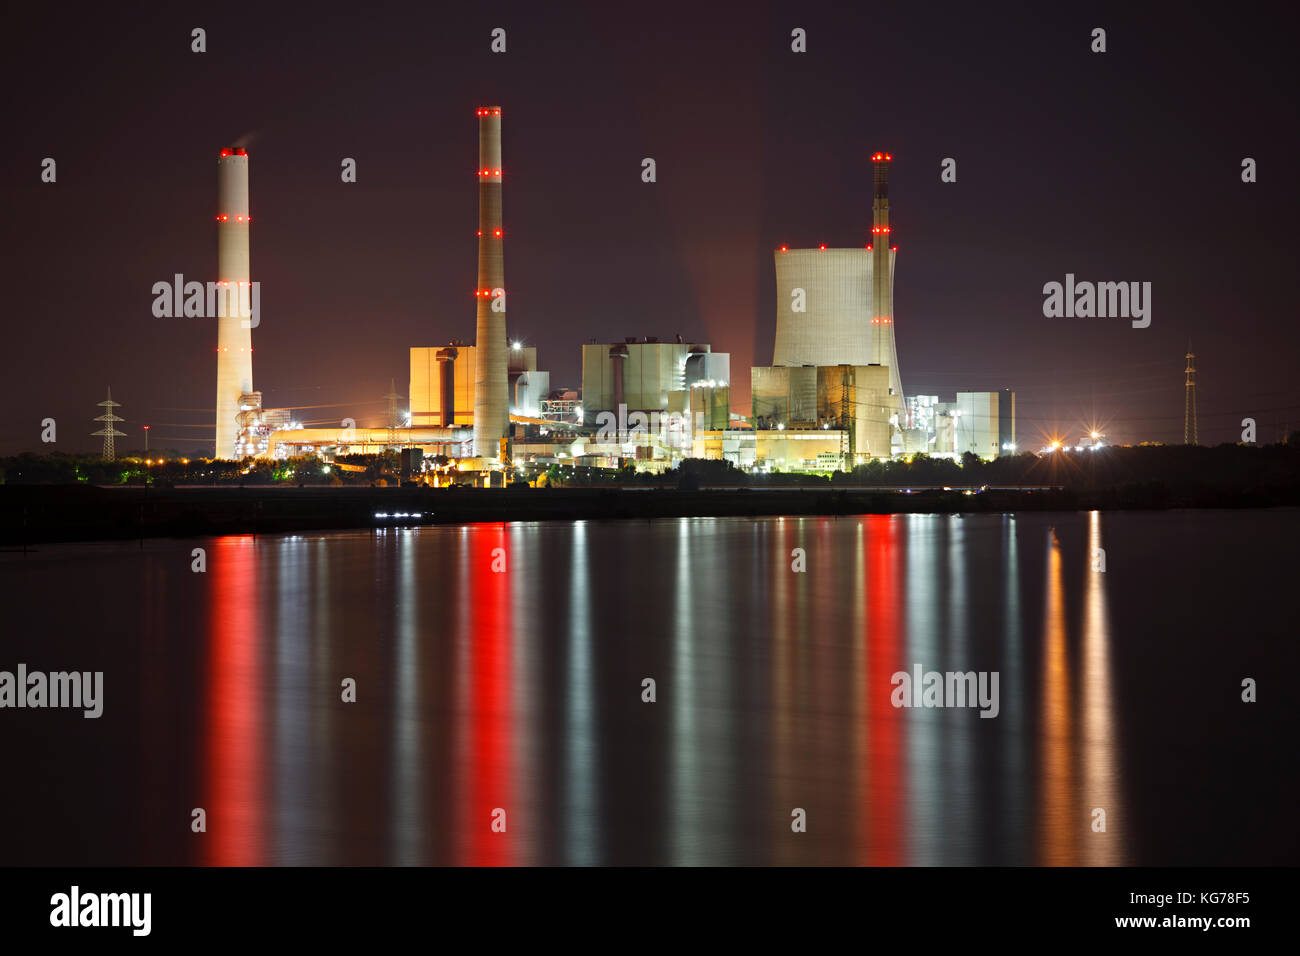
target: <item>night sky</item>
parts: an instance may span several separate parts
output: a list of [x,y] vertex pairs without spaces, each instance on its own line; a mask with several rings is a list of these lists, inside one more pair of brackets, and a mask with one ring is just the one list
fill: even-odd
[[[10,140],[1,157],[8,309],[0,452],[96,450],[94,407],[109,384],[127,422],[118,448],[140,448],[140,424],[151,423],[151,446],[211,451],[216,321],[152,316],[153,282],[216,278],[216,157],[222,146],[246,145],[250,156],[253,278],[262,282],[261,324],[254,334],[254,380],[268,407],[299,406],[307,423],[381,425],[390,378],[406,393],[409,348],[474,338],[477,105],[502,105],[509,336],[536,346],[554,385],[580,386],[580,344],[638,334],[701,340],[732,355],[735,409],[748,414],[748,367],[771,362],[775,319],[774,248],[865,245],[871,234],[871,152],[891,151],[891,213],[898,253],[895,310],[902,379],[907,394],[1014,388],[1022,447],[1058,430],[1071,439],[1097,421],[1114,441],[1182,441],[1184,350],[1197,352],[1201,443],[1239,440],[1242,417],[1256,418],[1261,442],[1300,427],[1296,309],[1297,134],[1293,36],[1277,5],[1131,11],[1126,5],[1029,6],[901,4],[313,4],[276,11],[259,4],[100,5],[93,13],[37,3],[6,14],[4,80]],[[1134,330],[1125,319],[1044,318],[1042,286],[1070,272],[1080,280],[1152,282],[1152,326]],[[58,445],[40,444],[41,421],[58,420]],[[1091,29],[1106,28],[1108,53],[1090,53]],[[206,28],[208,53],[189,52],[194,26]],[[490,32],[505,27],[509,52],[490,53]],[[1242,157],[1258,160],[1258,183],[1241,182]],[[358,183],[340,182],[342,158],[357,159]],[[808,53],[790,52],[792,28],[807,30]],[[958,182],[940,182],[942,158],[957,159]],[[641,182],[641,158],[656,158],[658,182]],[[42,158],[57,160],[57,183],[40,182]]]

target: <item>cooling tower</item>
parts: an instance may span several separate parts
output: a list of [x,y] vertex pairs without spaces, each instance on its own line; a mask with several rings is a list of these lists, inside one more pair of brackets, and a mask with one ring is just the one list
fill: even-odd
[[474,394],[474,456],[494,460],[500,457],[500,442],[507,436],[509,407],[506,323],[506,299],[504,283],[502,209],[501,110],[498,106],[477,109],[479,124],[479,164],[477,172],[479,184],[478,277],[475,293],[477,306]]
[[221,292],[230,291],[223,316],[218,317],[216,423],[216,456],[221,459],[237,459],[244,453],[239,439],[240,427],[238,420],[242,395],[253,391],[252,373],[251,320],[241,316],[237,305],[242,298],[247,305],[251,300],[249,244],[249,195],[248,158],[243,148],[229,148],[221,150],[218,162],[218,287]]
[[867,365],[871,363],[872,336],[871,311],[873,256],[863,248],[777,250],[775,254],[777,293],[777,316],[773,366]]

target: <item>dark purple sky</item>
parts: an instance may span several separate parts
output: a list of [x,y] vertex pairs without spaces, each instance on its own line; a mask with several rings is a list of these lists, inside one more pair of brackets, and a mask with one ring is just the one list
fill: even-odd
[[[554,384],[580,385],[579,345],[640,334],[701,339],[728,353],[746,412],[749,366],[772,361],[775,246],[864,244],[870,229],[871,151],[889,149],[897,263],[895,308],[902,379],[908,393],[1015,388],[1024,444],[1057,427],[1073,437],[1096,416],[1114,440],[1182,440],[1182,357],[1189,339],[1199,359],[1201,441],[1237,440],[1242,417],[1256,418],[1262,442],[1300,427],[1296,309],[1297,126],[1291,31],[1272,5],[1133,12],[1126,5],[1022,6],[902,4],[653,4],[634,4],[313,4],[276,12],[259,5],[101,5],[93,15],[35,3],[8,15],[4,76],[11,139],[3,154],[7,326],[0,454],[40,449],[40,420],[57,418],[60,450],[93,450],[95,404],[111,383],[133,448],[146,421],[154,444],[198,452],[211,438],[215,383],[214,321],[153,318],[151,285],[174,274],[216,279],[216,153],[243,142],[251,157],[253,277],[263,284],[253,375],[269,406],[329,406],[299,412],[309,422],[379,424],[390,379],[406,392],[409,347],[474,336],[476,105],[502,104],[510,335],[536,345]],[[1070,271],[1081,279],[1153,282],[1153,324],[1139,331],[1120,319],[1044,319],[1042,285]],[[1089,53],[1091,29],[1107,28],[1109,52]],[[357,159],[359,183],[340,183],[341,158]],[[190,53],[192,27],[207,28],[208,53]],[[809,53],[790,53],[792,28],[807,29]],[[958,160],[958,183],[940,183],[942,158]],[[507,29],[508,53],[489,52],[490,31]],[[641,158],[657,159],[658,183],[641,183]],[[1244,156],[1258,160],[1258,183],[1240,182]],[[40,163],[56,158],[58,183],[40,183]]]

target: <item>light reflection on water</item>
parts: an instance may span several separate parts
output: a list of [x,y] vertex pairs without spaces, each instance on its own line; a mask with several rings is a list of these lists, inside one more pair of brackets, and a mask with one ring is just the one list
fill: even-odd
[[[808,864],[1110,864],[1151,861],[1132,842],[1126,750],[1107,574],[1090,569],[1115,517],[1091,514],[1060,516],[886,516],[473,525],[328,535],[211,539],[206,575],[168,570],[160,612],[143,617],[141,649],[168,645],[194,659],[162,681],[140,660],[142,712],[177,715],[174,725],[150,726],[147,747],[177,761],[139,775],[139,788],[160,786],[182,817],[203,806],[208,832],[147,843],[126,861],[231,864]],[[978,708],[894,708],[891,675],[918,666],[928,671],[999,671],[999,717],[981,720]],[[138,726],[104,720],[105,748],[141,749]],[[157,542],[143,560],[168,568],[167,543]],[[100,573],[107,557],[78,563],[76,573]],[[356,703],[341,701],[342,681],[356,680]],[[642,701],[644,678],[655,680],[655,702]],[[806,833],[791,829],[797,809],[807,819]],[[1105,810],[1105,832],[1093,828],[1097,808]],[[800,548],[807,571],[791,569]]]
[[[598,528],[618,551],[643,545],[667,561],[649,578],[619,590],[620,563],[641,564],[632,552],[590,557],[591,524],[392,530],[361,540],[219,539],[214,556],[213,596],[225,608],[211,631],[209,812],[220,824],[211,863],[326,862],[350,857],[346,844],[331,853],[327,834],[352,829],[346,819],[326,819],[316,833],[298,822],[311,813],[311,765],[339,748],[309,732],[315,714],[357,744],[362,724],[389,739],[364,742],[364,753],[383,753],[384,808],[370,824],[385,829],[384,863],[607,863],[601,754],[608,747],[659,747],[665,765],[659,862],[690,865],[714,862],[960,864],[981,862],[981,795],[994,753],[1004,796],[1037,792],[1036,862],[1066,864],[1117,860],[1115,833],[1090,842],[1075,777],[1077,762],[1088,783],[1087,802],[1112,808],[1116,778],[1104,616],[1104,574],[1086,579],[1086,736],[1076,732],[1070,694],[1062,556],[1054,532],[1046,535],[1038,776],[1006,779],[1019,761],[1021,701],[999,701],[1008,735],[981,733],[976,709],[893,708],[890,676],[898,670],[1010,670],[1005,690],[1016,688],[1018,619],[995,644],[971,650],[975,619],[966,570],[972,555],[964,518],[876,515],[856,520],[804,519],[735,523],[683,519],[638,530]],[[306,618],[311,567],[335,546],[371,551],[372,600],[366,608],[317,608],[348,623],[340,634],[314,629]],[[309,645],[334,639],[372,647],[359,694],[379,697],[374,710],[308,698],[324,692],[307,667]],[[421,645],[447,641],[454,647],[449,707],[424,701]],[[727,602],[762,600],[770,601],[770,633],[737,633],[726,616]],[[762,732],[765,714],[771,767],[740,765],[738,735]],[[739,703],[733,686],[748,654],[768,658],[767,687],[751,684]],[[745,587],[749,566],[732,540],[748,528],[760,562],[755,589]],[[603,653],[600,675],[593,644],[626,628],[643,636],[633,643],[616,640],[624,660]],[[426,757],[428,737],[453,736],[453,763],[440,769]],[[565,592],[543,590],[535,562],[557,562]],[[265,584],[274,582],[270,629],[260,632],[255,611]],[[560,663],[555,685],[544,682],[539,659],[549,647]],[[1020,600],[1014,565],[1006,568],[1007,612]],[[259,673],[259,645],[273,645],[275,668]],[[656,702],[642,702],[641,672],[655,680]],[[429,842],[428,833],[451,822],[457,839]],[[352,789],[378,780],[343,784],[357,810],[369,802]],[[1100,547],[1100,516],[1091,516],[1088,548]],[[274,786],[268,786],[266,744],[272,744]],[[791,827],[799,810],[808,822],[807,834]],[[455,796],[439,807],[427,790]],[[600,686],[619,673],[621,688]]]

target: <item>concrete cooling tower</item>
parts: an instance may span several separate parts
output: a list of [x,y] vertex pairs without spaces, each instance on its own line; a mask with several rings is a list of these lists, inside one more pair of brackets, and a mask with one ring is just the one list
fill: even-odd
[[890,368],[890,386],[894,395],[902,396],[894,329],[892,298],[896,255],[889,218],[888,175],[889,154],[879,152],[872,157],[874,168],[873,222],[870,243],[864,248],[779,249],[774,253],[777,288],[776,330],[773,366],[884,366]]

